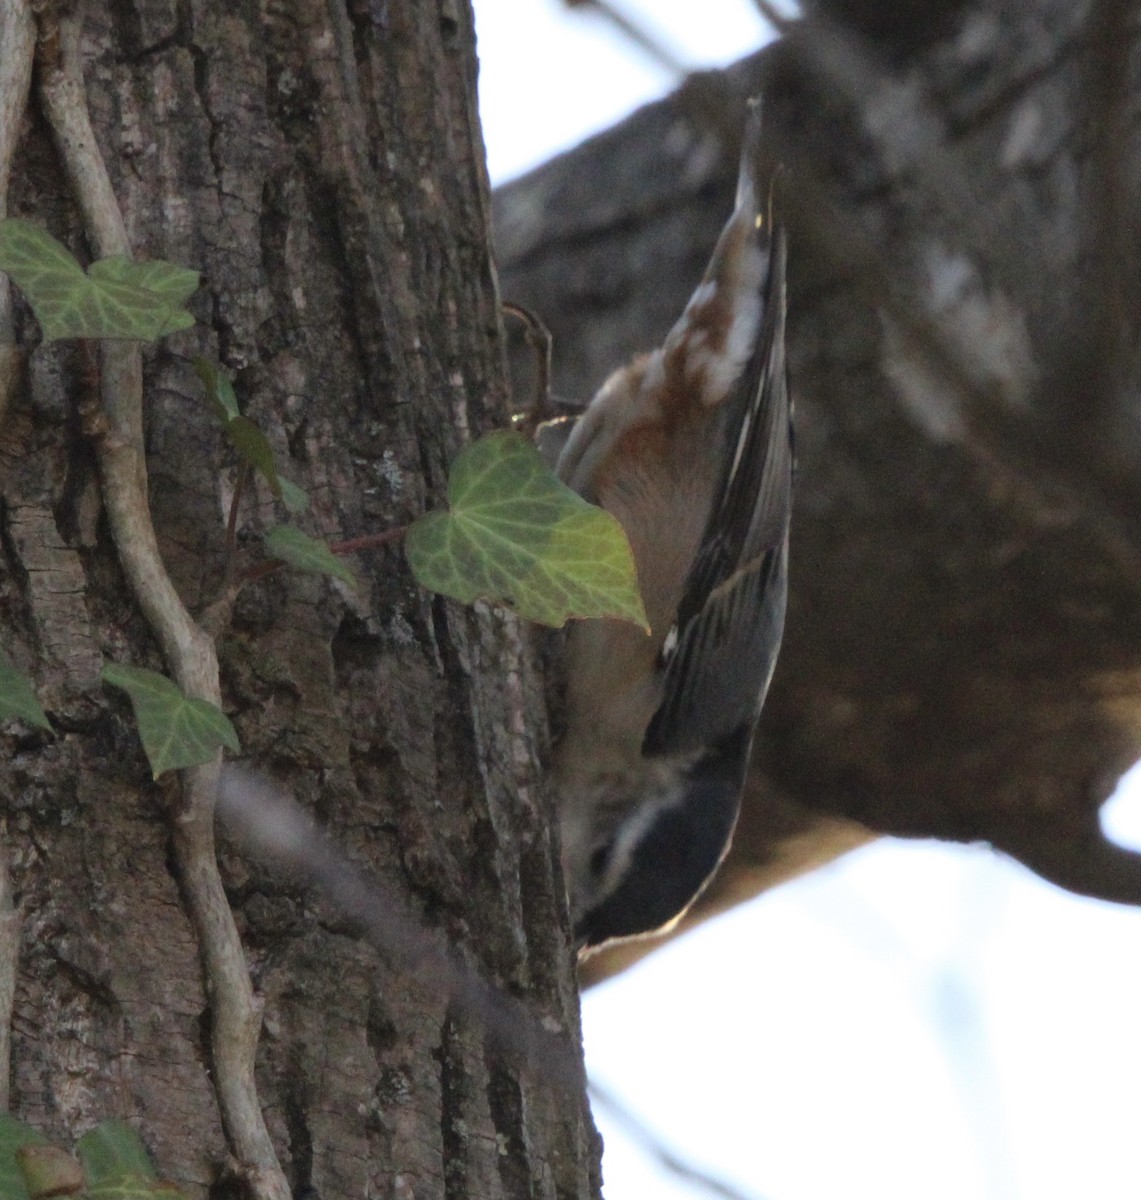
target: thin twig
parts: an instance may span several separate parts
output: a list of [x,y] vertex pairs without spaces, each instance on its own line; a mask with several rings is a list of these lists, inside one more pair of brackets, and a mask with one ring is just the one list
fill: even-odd
[[515,421],[515,428],[530,439],[541,422],[553,416],[550,384],[552,372],[552,353],[553,339],[548,329],[538,317],[522,305],[506,301],[500,304],[503,312],[524,322],[526,339],[535,352],[535,393],[532,406]]
[[513,414],[513,429],[532,439],[539,425],[544,422],[582,412],[586,405],[582,402],[566,400],[555,396],[551,390],[553,337],[545,324],[530,310],[515,302],[504,302],[500,305],[504,313],[523,321],[525,328],[525,338],[535,351],[536,368],[535,396],[531,407],[522,413]]
[[329,548],[332,553],[339,556],[344,556],[368,549],[380,547],[400,540],[407,534],[408,525],[401,525],[376,533],[364,535],[334,543],[330,543]]
[[[217,868],[213,826],[219,759],[181,773],[183,804],[173,823],[173,845],[181,885],[202,953],[211,1005],[213,1078],[227,1135],[251,1194],[259,1200],[289,1200],[290,1193],[261,1112],[254,1076],[254,1061],[261,1020],[261,1003],[254,995],[242,947]],[[102,345],[102,391],[109,429],[96,443],[106,507],[120,559],[134,595],[162,649],[165,660],[186,696],[221,703],[217,657],[213,639],[196,625],[182,603],[162,563],[149,509],[143,435],[141,354],[136,344],[107,342]],[[82,211],[89,240],[99,258],[131,253],[124,222],[90,124],[79,52],[81,14],[59,17],[49,10],[41,16],[40,95],[62,161]]]
[[[285,568],[288,564],[280,559],[268,559],[253,565],[234,575],[225,582],[218,596],[199,614],[198,621],[200,627],[216,638],[229,626],[235,602],[242,589],[248,584],[267,577]],[[402,538],[407,533],[407,526],[397,526],[388,530],[330,544],[329,549],[333,554],[342,556],[392,543]]]
[[783,34],[796,22],[796,18],[792,18],[784,15],[768,0],[754,0],[755,6],[760,14],[778,33]]
[[228,582],[232,576],[235,552],[238,514],[242,496],[250,478],[251,468],[248,463],[242,463],[239,468],[231,501],[228,517],[225,542],[224,579]]
[[484,979],[452,951],[437,944],[403,898],[377,878],[364,876],[335,846],[321,836],[310,815],[259,775],[229,764],[222,771],[219,793],[219,816],[247,849],[272,858],[278,866],[320,888],[342,914],[360,925],[364,936],[411,980],[430,993],[441,994],[483,1026],[500,1052],[519,1056],[539,1077],[568,1091],[571,1096],[581,1096],[585,1081],[576,1041],[566,1029],[551,1030],[548,1016],[538,1014]]
[[[402,539],[407,532],[408,526],[402,525],[384,531],[328,544],[328,548],[333,555],[346,556],[362,550],[380,547]],[[245,584],[267,577],[289,565],[282,559],[270,559],[253,565],[242,572],[234,583],[239,588]]]
[[690,68],[675,55],[661,42],[637,23],[613,7],[608,0],[564,0],[568,8],[584,8],[593,9],[612,24],[629,40],[679,81],[689,74]]
[[605,1108],[612,1117],[643,1150],[646,1154],[657,1162],[668,1172],[724,1200],[761,1200],[721,1180],[679,1156],[610,1092],[591,1080],[588,1085],[588,1091],[593,1103]]

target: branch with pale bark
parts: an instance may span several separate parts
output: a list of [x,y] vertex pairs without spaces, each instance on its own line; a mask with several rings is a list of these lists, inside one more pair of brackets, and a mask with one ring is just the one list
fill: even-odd
[[[0,8],[0,220],[7,216],[8,183],[12,161],[29,94],[35,43],[35,27],[30,7],[26,0],[14,0]],[[8,1103],[11,1047],[11,1025],[20,947],[21,921],[13,902],[9,870],[9,849],[5,838],[0,838],[0,1111],[6,1110]],[[0,421],[2,425],[9,399],[19,380],[21,356],[15,344],[9,280],[0,277]]]
[[[196,931],[210,995],[213,1078],[220,1109],[241,1177],[258,1200],[288,1200],[290,1193],[261,1111],[253,1069],[261,1021],[261,1004],[254,993],[239,936],[218,869],[214,840],[214,817],[220,756],[213,762],[181,771],[182,804],[172,816],[172,839],[179,880]],[[100,382],[106,426],[95,439],[104,500],[119,557],[135,598],[162,649],[163,655],[185,696],[219,705],[221,699],[217,656],[213,638],[199,627],[183,604],[162,561],[150,514],[143,430],[143,382],[141,349],[133,342],[104,342],[101,348]],[[97,257],[131,256],[130,240],[88,116],[80,53],[81,14],[61,15],[48,6],[39,16],[39,94],[62,161],[83,216],[85,229]]]

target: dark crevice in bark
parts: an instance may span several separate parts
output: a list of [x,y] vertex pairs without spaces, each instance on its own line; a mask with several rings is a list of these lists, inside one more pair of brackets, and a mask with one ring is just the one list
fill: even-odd
[[523,927],[527,949],[527,967],[529,979],[546,978],[558,956],[566,952],[564,947],[551,941],[548,931],[552,928],[566,928],[569,923],[560,871],[553,887],[550,881],[550,863],[552,856],[552,838],[537,835],[525,841],[520,848],[520,873],[523,902]]
[[472,1082],[464,1060],[465,1052],[460,1033],[460,1017],[450,1008],[442,1026],[440,1046],[434,1053],[439,1066],[440,1094],[440,1129],[443,1145],[444,1200],[470,1200],[467,1172],[468,1146],[467,1115],[473,1092]]
[[486,1056],[488,1067],[488,1101],[499,1144],[497,1148],[499,1172],[503,1185],[503,1194],[511,1200],[532,1200],[541,1192],[532,1176],[532,1169],[524,1135],[523,1098],[518,1077],[503,1070],[495,1058],[495,1046],[488,1046]]
[[285,1122],[289,1141],[289,1174],[294,1200],[320,1200],[313,1184],[313,1143],[308,1121],[308,1112],[311,1102],[311,1090],[307,1072],[311,1067],[311,1061],[302,1046],[294,1051],[293,1060],[286,1069],[282,1092]]

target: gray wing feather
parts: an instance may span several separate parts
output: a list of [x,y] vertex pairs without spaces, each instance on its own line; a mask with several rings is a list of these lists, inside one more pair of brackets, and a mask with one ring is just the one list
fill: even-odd
[[787,591],[787,550],[793,464],[793,442],[784,347],[786,243],[783,229],[772,229],[762,325],[754,352],[726,405],[726,465],[701,546],[688,577],[679,610],[672,652],[664,657],[664,697],[646,732],[643,749],[650,756],[708,750],[756,723],[770,680],[782,637]]

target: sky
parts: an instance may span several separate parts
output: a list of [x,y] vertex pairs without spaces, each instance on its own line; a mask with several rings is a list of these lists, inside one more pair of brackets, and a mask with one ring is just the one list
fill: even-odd
[[[1070,896],[988,849],[885,839],[708,923],[583,997],[587,1065],[593,1078],[658,1135],[665,1147],[756,1200],[1136,1200],[1141,1183],[1141,912]],[[609,22],[554,0],[475,0],[484,131],[493,183],[510,179],[673,88],[677,77],[617,36]],[[771,36],[751,0],[613,0],[689,67],[721,66],[755,49]],[[596,1103],[596,1116],[607,1146],[603,1164],[606,1200],[690,1200],[711,1194],[664,1171]],[[1102,812],[1106,830],[1121,843],[1141,847],[1141,770],[1136,770]]]
[[[636,108],[667,93],[681,80],[616,34],[612,23],[586,8],[570,13],[562,0],[475,0],[480,73],[480,105],[492,182],[507,181],[612,124]],[[659,0],[619,0],[613,6],[649,29],[674,58],[690,69],[726,65],[771,39],[771,32],[750,0]]]

